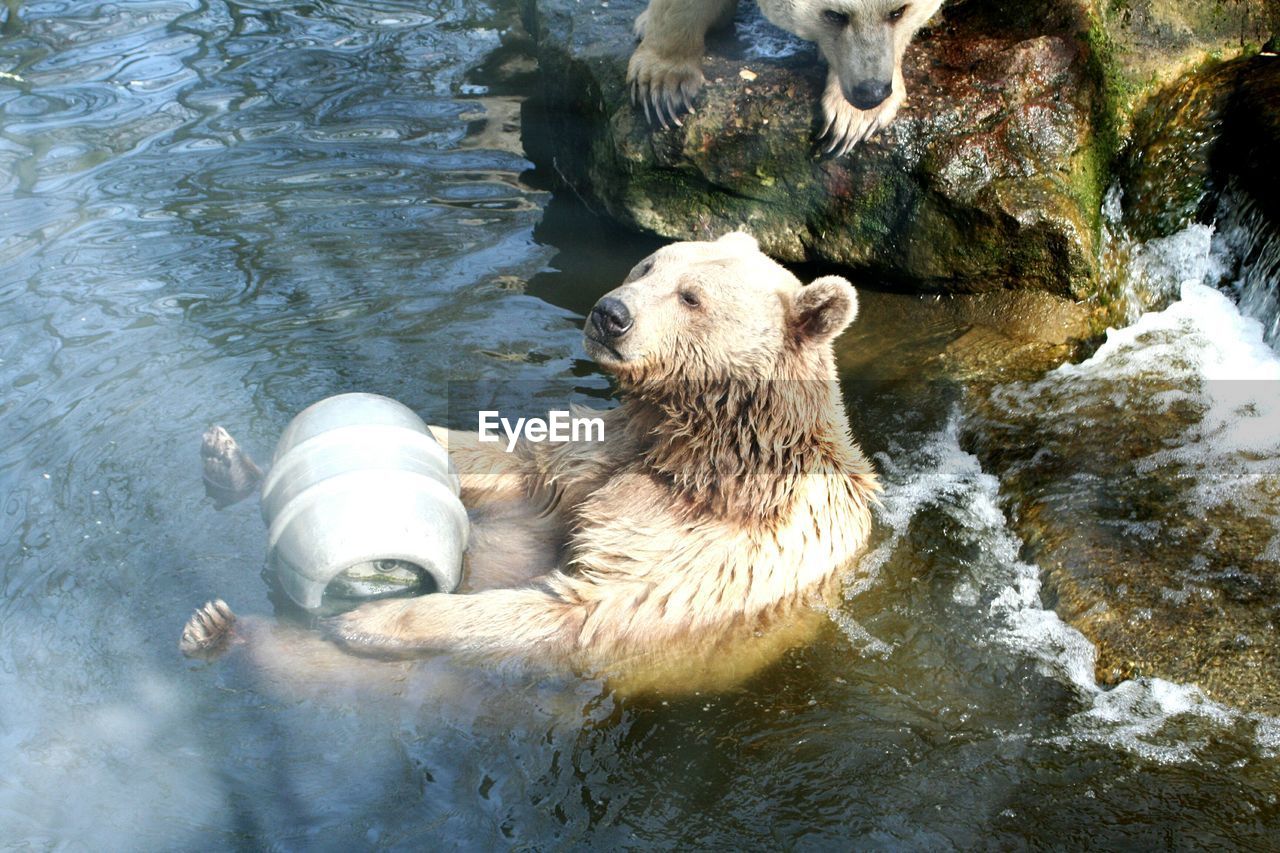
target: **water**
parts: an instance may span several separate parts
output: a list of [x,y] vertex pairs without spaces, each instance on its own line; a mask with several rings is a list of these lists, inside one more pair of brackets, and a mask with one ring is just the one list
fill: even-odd
[[[190,608],[216,594],[247,615],[275,613],[261,574],[265,533],[252,502],[216,512],[203,496],[196,447],[206,425],[223,422],[261,459],[297,410],[325,395],[355,390],[389,394],[434,421],[448,417],[451,380],[534,380],[591,398],[607,386],[581,353],[581,314],[651,248],[538,189],[511,128],[523,82],[500,61],[514,3],[30,3],[0,44],[0,628],[0,845],[75,848],[653,846],[946,847],[1107,844],[1113,846],[1263,844],[1280,830],[1280,729],[1272,718],[1233,711],[1186,685],[1144,678],[1104,691],[1092,679],[1093,646],[1043,606],[1039,579],[1003,513],[1007,489],[960,446],[962,388],[954,382],[900,381],[917,372],[945,380],[929,357],[965,328],[928,320],[931,301],[864,293],[862,319],[840,345],[853,426],[887,481],[876,541],[817,638],[742,683],[709,691],[624,697],[587,678],[546,679],[435,660],[352,667],[336,652],[294,672],[260,672],[239,656],[206,666],[181,661],[175,643]],[[1207,311],[1188,310],[1180,321],[1212,337]]]
[[1217,236],[1222,252],[1235,260],[1238,266],[1233,272],[1234,290],[1239,301],[1241,313],[1262,323],[1265,341],[1274,348],[1280,343],[1280,235],[1275,226],[1268,223],[1252,198],[1234,186],[1224,193],[1219,206],[1217,223]]

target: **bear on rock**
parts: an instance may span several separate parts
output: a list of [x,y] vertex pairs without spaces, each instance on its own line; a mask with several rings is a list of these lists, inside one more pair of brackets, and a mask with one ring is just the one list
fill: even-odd
[[[775,25],[817,45],[829,69],[822,100],[825,152],[842,155],[892,121],[907,97],[901,66],[903,56],[913,36],[940,8],[943,0],[758,0],[762,12]],[[627,80],[634,99],[642,104],[646,113],[665,127],[671,123],[680,124],[679,114],[689,110],[704,81],[701,63],[707,32],[731,22],[738,0],[653,0],[636,21],[635,30],[641,41],[630,59]]]

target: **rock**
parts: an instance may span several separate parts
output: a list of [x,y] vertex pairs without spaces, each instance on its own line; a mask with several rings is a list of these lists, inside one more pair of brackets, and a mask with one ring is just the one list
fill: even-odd
[[834,160],[815,156],[819,93],[825,73],[814,49],[765,24],[754,4],[742,3],[733,34],[710,41],[705,67],[708,83],[685,127],[655,131],[629,102],[623,75],[633,44],[631,25],[644,0],[584,3],[573,0],[526,0],[525,19],[541,65],[543,104],[538,127],[526,125],[527,150],[535,163],[551,170],[589,204],[632,228],[672,239],[703,238],[741,227],[756,235],[768,253],[787,261],[833,264],[910,289],[961,292],[1028,287],[1082,300],[1095,290],[1098,215],[1108,154],[1093,142],[1094,93],[1087,46],[1077,36],[1086,25],[1070,6],[1047,18],[996,25],[983,3],[960,4],[917,38],[904,61],[910,102],[881,136]]
[[1280,642],[1280,488],[1280,446],[1267,422],[1280,408],[1280,389],[1275,381],[1209,381],[1198,375],[1195,354],[1213,347],[1186,325],[1170,324],[1112,352],[1106,359],[1060,369],[1038,380],[974,390],[963,428],[963,443],[1000,482],[1005,509],[1025,546],[1024,555],[1044,570],[1046,603],[1097,646],[1096,678],[1105,686],[1135,677],[1155,677],[1198,685],[1217,700],[1252,711],[1280,714]]
[[1214,172],[1234,178],[1237,187],[1252,198],[1275,229],[1280,234],[1280,170],[1277,166],[1277,154],[1280,150],[1280,56],[1272,53],[1242,61],[1239,76],[1227,107],[1223,127],[1222,143],[1215,151]]
[[[646,1],[525,0],[524,15],[541,68],[542,106],[526,132],[528,154],[595,209],[630,227],[669,239],[692,239],[743,227],[755,234],[770,253],[786,261],[830,263],[907,290],[971,292],[1024,287],[1097,302],[1096,326],[1116,320],[1098,289],[1099,208],[1104,189],[1117,175],[1125,185],[1125,223],[1141,239],[1167,234],[1194,215],[1202,198],[1213,129],[1223,107],[1221,75],[1190,83],[1183,74],[1257,48],[1280,24],[1280,5],[1264,0],[1034,0],[1013,5],[986,0],[956,0],[914,43],[904,61],[910,100],[894,124],[844,158],[816,158],[817,98],[824,73],[814,48],[767,24],[753,3],[742,3],[732,31],[708,42],[707,86],[683,128],[654,131],[631,105],[624,87],[625,63],[634,45],[630,26]],[[1112,167],[1132,131],[1134,140],[1117,170]]]
[[1038,291],[999,291],[976,294],[911,295],[864,289],[859,295],[859,322],[841,337],[836,349],[840,374],[864,381],[935,382],[958,389],[964,385],[1034,379],[1070,358],[1091,332],[1089,309],[1075,301]]
[[1208,62],[1216,62],[1254,51],[1280,28],[1280,5],[1268,0],[1092,0],[1096,26],[1090,38],[1104,63],[1108,97],[1123,136],[1127,132],[1129,119],[1141,108],[1146,98]]
[[1167,236],[1195,221],[1213,221],[1217,196],[1231,181],[1265,208],[1271,221],[1280,223],[1280,171],[1275,168],[1275,152],[1280,149],[1280,58],[1264,54],[1211,64],[1183,76],[1152,97],[1134,118],[1132,136],[1117,169],[1123,191],[1124,226],[1133,237],[1145,240]]

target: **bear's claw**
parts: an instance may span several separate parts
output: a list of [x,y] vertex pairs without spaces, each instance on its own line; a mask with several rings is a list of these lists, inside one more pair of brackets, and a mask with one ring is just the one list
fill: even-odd
[[855,107],[846,100],[834,73],[829,73],[828,80],[822,99],[822,108],[824,128],[818,139],[824,154],[837,157],[845,155],[861,142],[868,139],[892,121],[905,101],[904,84],[900,72],[895,77],[891,95],[882,104],[869,110],[862,110]]
[[179,645],[182,654],[187,657],[210,658],[221,654],[227,647],[232,637],[236,616],[224,601],[219,599],[208,602],[194,611],[183,630]]
[[684,59],[669,59],[654,53],[641,44],[633,54],[628,66],[627,81],[633,105],[642,105],[648,122],[658,124],[664,129],[683,126],[680,115],[695,112],[692,101],[704,84],[700,55]]
[[206,495],[214,499],[216,508],[220,509],[246,498],[256,490],[263,477],[263,472],[222,426],[212,426],[202,436],[201,454]]

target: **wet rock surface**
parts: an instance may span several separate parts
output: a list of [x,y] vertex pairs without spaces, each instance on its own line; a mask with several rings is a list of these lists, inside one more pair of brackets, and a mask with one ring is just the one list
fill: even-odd
[[624,86],[625,64],[634,44],[630,26],[645,2],[580,3],[573,0],[528,0],[524,19],[536,45],[543,85],[541,128],[530,137],[529,154],[597,209],[633,228],[673,239],[701,238],[741,227],[754,233],[768,252],[782,259],[838,265],[910,289],[963,292],[1025,287],[1083,299],[1094,291],[1097,212],[1101,195],[1097,152],[1092,147],[1093,89],[1079,15],[1061,14],[1036,31],[1018,20],[993,29],[992,17],[973,11],[982,4],[962,4],[920,34],[903,62],[910,99],[893,124],[843,158],[817,156],[818,102],[825,71],[814,49],[763,23],[754,4],[742,3],[733,31],[711,39],[704,67],[708,83],[682,128],[654,129],[631,104]]
[[1212,221],[1217,196],[1231,182],[1263,206],[1271,220],[1280,223],[1280,172],[1275,165],[1276,152],[1280,149],[1280,56],[1259,55],[1209,65],[1185,75],[1152,97],[1133,119],[1133,133],[1118,170],[1123,190],[1124,226],[1135,238],[1146,239],[1168,236],[1193,221]]
[[1109,90],[1122,130],[1128,127],[1128,118],[1141,108],[1146,98],[1207,63],[1215,64],[1258,48],[1280,30],[1280,5],[1268,0],[1094,0],[1091,9],[1099,27],[1095,43],[1105,53]]
[[1231,174],[1237,178],[1237,186],[1252,197],[1276,229],[1280,232],[1280,168],[1277,164],[1280,153],[1280,55],[1273,53],[1251,59],[1242,67],[1238,83],[1233,91],[1225,122],[1223,144],[1216,152],[1220,158],[1216,165],[1218,172]]
[[1091,330],[1089,309],[1071,300],[1038,291],[1011,291],[949,295],[907,295],[861,290],[859,294],[859,322],[841,337],[836,351],[841,375],[874,382],[924,382],[948,385],[957,393],[969,382],[990,383],[1035,379],[1072,357]]
[[[1280,413],[1280,387],[1274,355],[1264,355],[1254,380],[1207,378],[1249,360],[1249,350],[1230,345],[1219,349],[1200,332],[1195,318],[1227,305],[1227,298],[1205,287],[1195,303],[1182,302],[1138,336],[1080,364],[1062,367],[1035,381],[993,385],[969,395],[963,442],[1000,481],[1006,511],[1025,546],[1024,557],[1044,570],[1048,605],[1097,645],[1096,677],[1104,686],[1144,675],[1198,685],[1218,701],[1253,711],[1280,714],[1280,642],[1280,480],[1280,441],[1274,434],[1274,417]],[[1196,350],[1209,354],[1198,362]]]

